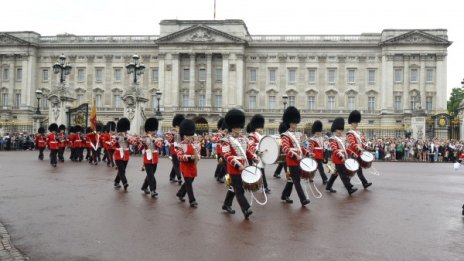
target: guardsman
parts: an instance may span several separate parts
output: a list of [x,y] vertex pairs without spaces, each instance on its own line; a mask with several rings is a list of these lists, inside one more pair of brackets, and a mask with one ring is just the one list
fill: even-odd
[[[255,114],[251,119],[247,127],[249,131],[250,132],[246,131],[249,133],[248,137],[249,139],[254,145],[256,148],[259,144],[259,143],[263,137],[264,127],[265,121],[264,117],[260,114]],[[263,162],[258,157],[258,163],[256,164],[259,169],[261,170],[263,177],[263,182],[265,193],[270,193],[271,190],[269,189],[267,181],[265,174],[265,166]],[[248,160],[251,162],[251,159]]]
[[324,139],[322,135],[322,130],[323,126],[321,121],[317,120],[313,123],[311,131],[313,135],[309,140],[309,145],[308,149],[311,154],[313,155],[315,160],[317,161],[318,167],[319,172],[323,181],[323,184],[327,184],[328,179],[325,173],[323,165],[324,157]]
[[50,151],[50,162],[53,167],[56,167],[57,163],[57,155],[59,147],[57,137],[58,125],[55,123],[51,123],[53,124],[50,124],[48,129],[50,133],[47,136],[47,141]]
[[171,182],[176,182],[175,178],[177,177],[177,181],[180,186],[182,184],[180,169],[179,161],[176,154],[175,148],[178,144],[180,142],[180,138],[178,133],[179,131],[179,126],[181,122],[185,119],[184,115],[180,114],[176,114],[173,119],[172,124],[173,129],[170,132],[166,133],[166,138],[167,140],[170,144],[170,150],[172,162],[173,165],[169,176]]
[[147,175],[141,188],[146,194],[150,194],[153,199],[159,195],[156,191],[156,180],[155,175],[159,159],[159,149],[163,144],[163,140],[156,137],[156,133],[158,129],[159,123],[156,118],[148,118],[145,122],[144,128],[145,128],[146,135],[140,139],[141,146],[140,146],[143,152],[143,158],[144,168]]
[[130,152],[129,147],[131,141],[127,131],[131,130],[130,129],[130,121],[126,118],[121,118],[117,123],[117,134],[113,142],[115,146],[115,151],[114,156],[116,163],[118,171],[114,181],[114,187],[117,189],[121,187],[120,185],[121,181],[126,192],[129,185],[126,176],[126,169],[129,159]]
[[225,124],[224,118],[220,118],[218,122],[217,123],[217,132],[213,134],[213,136],[210,141],[216,144],[216,154],[218,162],[217,165],[214,176],[219,183],[224,183],[224,177],[227,171],[226,168],[226,163],[224,159],[223,158],[221,146],[222,140],[226,135],[227,133],[227,128]]
[[62,124],[59,127],[59,133],[57,133],[57,139],[59,142],[58,158],[60,162],[64,162],[64,152],[66,148],[67,140],[67,136],[65,132],[66,130],[66,126]]
[[38,155],[39,160],[43,160],[44,156],[43,152],[46,147],[46,142],[45,131],[44,127],[39,127],[38,132],[38,133],[35,138],[35,145],[36,147],[39,151],[39,157]]

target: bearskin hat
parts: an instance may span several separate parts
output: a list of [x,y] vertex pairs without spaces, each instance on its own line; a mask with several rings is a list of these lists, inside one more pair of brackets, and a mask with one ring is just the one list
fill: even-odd
[[110,121],[108,122],[107,122],[106,126],[108,127],[108,131],[115,131],[116,129],[116,123],[114,121]]
[[106,125],[104,125],[102,129],[102,131],[106,133],[109,132],[109,127]]
[[91,133],[93,131],[91,127],[87,127],[85,133]]
[[75,127],[73,126],[71,126],[68,128],[69,132],[70,133],[74,133],[75,131]]
[[45,133],[45,128],[43,127],[39,127],[38,129],[38,133],[43,134]]
[[82,132],[82,127],[80,125],[76,125],[74,129],[76,133],[78,132]]
[[222,129],[223,121],[224,123],[224,118],[221,117],[218,121],[217,124],[217,128],[218,130]]
[[60,124],[62,125],[59,125],[58,129],[60,130],[58,131],[66,130],[66,126],[64,124]]
[[54,132],[58,131],[58,125],[55,123],[53,123],[49,125],[48,130],[51,132],[56,131]]
[[148,118],[145,122],[144,129],[145,127],[145,132],[152,131],[157,131],[158,129],[159,124],[157,119],[152,117],[150,118]]
[[293,123],[300,123],[301,117],[300,118],[300,113],[298,109],[292,106],[289,106],[284,112],[282,119],[283,121],[284,122],[288,124]]
[[228,130],[228,127],[226,122],[225,119],[224,119],[221,126],[221,130]]
[[321,132],[323,127],[322,122],[318,120],[317,120],[313,123],[311,131],[313,135],[314,134],[317,132]]
[[97,122],[96,126],[96,130],[97,132],[101,132],[103,130],[103,126],[104,127],[102,122]]
[[183,114],[176,114],[173,119],[172,123],[172,127],[180,126],[181,123],[185,118]]
[[243,111],[236,109],[230,109],[225,116],[225,121],[227,125],[229,131],[230,131],[234,128],[244,128],[245,120],[245,115]]
[[331,129],[332,132],[335,132],[335,130],[344,130],[345,121],[344,120],[342,117],[339,117],[335,119],[332,124]]
[[359,123],[361,120],[361,113],[359,111],[355,110],[351,112],[348,118],[348,124],[355,123]]
[[118,120],[116,128],[117,128],[117,132],[128,132],[126,131],[130,130],[130,120],[124,117]]
[[184,119],[180,124],[179,129],[179,133],[181,137],[186,136],[193,136],[195,133],[195,124],[192,120],[188,119]]
[[251,128],[252,132],[253,132],[257,129],[263,129],[264,127],[265,121],[264,117],[260,114],[255,114],[251,119],[249,124]]
[[287,124],[283,122],[281,122],[278,129],[279,134],[281,134],[287,131],[289,127],[288,124]]
[[246,133],[251,133],[255,131],[256,130],[252,128],[251,122],[247,124],[246,127]]

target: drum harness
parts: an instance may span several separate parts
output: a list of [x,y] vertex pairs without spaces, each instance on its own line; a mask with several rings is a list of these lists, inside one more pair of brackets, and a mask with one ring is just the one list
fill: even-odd
[[[244,159],[244,167],[246,167],[249,165],[248,162],[245,151],[239,142],[238,139],[235,138],[230,135],[229,138],[230,141],[232,146],[237,153],[241,155],[238,157],[240,157]],[[264,202],[260,202],[254,195],[252,191],[250,191],[251,196],[250,205],[252,207],[253,199],[260,205],[265,205],[267,202],[267,196],[265,192],[264,191],[264,186],[263,184],[262,189],[265,198]],[[254,175],[256,175],[256,173],[249,172],[252,173]]]
[[[362,141],[361,137],[356,130],[350,129],[348,132],[353,134],[356,138],[357,142],[357,145],[362,148]],[[368,172],[373,175],[379,176],[380,174],[380,172],[374,167],[372,165]],[[358,160],[360,160],[359,158]],[[361,184],[360,182],[359,184]]]

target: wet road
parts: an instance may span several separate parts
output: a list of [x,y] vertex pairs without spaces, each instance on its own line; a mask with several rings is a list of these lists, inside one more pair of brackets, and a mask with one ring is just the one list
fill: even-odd
[[[374,163],[381,176],[365,175],[374,185],[368,190],[360,190],[349,197],[339,178],[335,183],[336,194],[323,193],[322,200],[310,196],[311,202],[307,208],[301,208],[295,190],[292,194],[294,205],[280,202],[280,195],[286,180],[273,178],[274,164],[266,169],[271,191],[268,204],[264,207],[253,204],[253,215],[245,221],[235,199],[232,207],[238,212],[234,215],[223,214],[221,207],[227,190],[212,178],[216,160],[200,160],[199,175],[193,185],[199,208],[191,209],[188,204],[179,202],[175,195],[179,185],[167,182],[171,164],[166,158],[161,160],[157,172],[159,199],[153,199],[144,195],[140,189],[145,173],[140,171],[141,158],[133,157],[129,163],[127,174],[130,186],[127,193],[113,189],[114,170],[103,165],[92,166],[87,163],[66,162],[53,169],[47,161],[38,162],[35,152],[0,152],[0,221],[7,227],[14,245],[33,260],[266,260],[464,260],[464,220],[461,214],[461,207],[464,202],[464,168],[454,173],[452,164],[408,163]],[[317,173],[315,183],[322,192],[323,187]]]

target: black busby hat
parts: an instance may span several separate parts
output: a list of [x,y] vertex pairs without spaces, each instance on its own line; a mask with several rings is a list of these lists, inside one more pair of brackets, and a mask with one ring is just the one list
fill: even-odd
[[102,131],[104,132],[108,132],[109,130],[108,126],[106,124],[104,127],[103,125]]
[[152,131],[156,131],[158,130],[158,126],[159,124],[157,119],[152,117],[150,118],[148,118],[145,122],[144,129],[145,127],[145,132]]
[[301,119],[299,110],[293,106],[289,106],[285,111],[282,118],[283,122],[288,123],[286,124],[295,123],[300,123],[300,121]]
[[332,124],[331,129],[332,132],[335,132],[335,130],[344,130],[345,121],[344,120],[342,117],[339,117],[335,119]]
[[265,121],[264,117],[260,114],[255,114],[251,119],[249,124],[250,124],[251,130],[253,133],[256,129],[260,128],[260,129],[264,128]]
[[91,133],[92,132],[92,128],[91,127],[87,127],[85,133]]
[[228,130],[228,127],[226,122],[225,119],[224,119],[221,126],[221,130]]
[[218,121],[217,124],[217,128],[218,130],[222,129],[223,121],[224,123],[224,118],[221,117]]
[[74,130],[76,131],[74,132],[82,132],[82,127],[80,125],[76,125]]
[[348,124],[355,123],[359,123],[361,120],[361,113],[359,111],[355,110],[353,110],[350,114],[348,118]]
[[43,134],[45,133],[45,128],[43,127],[39,127],[38,129],[38,133]]
[[111,121],[107,122],[106,126],[108,127],[108,131],[116,131],[116,123],[114,121]]
[[230,131],[234,128],[244,128],[245,120],[245,115],[243,111],[236,109],[230,109],[225,116],[225,121],[227,125],[229,131]]
[[49,125],[48,130],[51,132],[55,131],[55,133],[58,129],[58,125],[55,123],[53,123]]
[[185,118],[183,114],[176,114],[173,119],[172,123],[172,127],[180,126],[181,123]]
[[281,134],[287,131],[289,127],[288,124],[287,124],[283,122],[281,122],[278,129],[279,134]]
[[71,126],[68,128],[69,132],[70,133],[74,133],[75,131],[75,126]]
[[96,126],[96,130],[97,132],[101,132],[102,131],[104,127],[102,122],[97,122]]
[[66,130],[66,126],[63,124],[62,124],[58,127],[59,131],[64,130]]
[[184,119],[180,124],[179,129],[179,133],[181,137],[185,136],[193,136],[195,133],[195,124],[192,120],[188,119]]
[[313,123],[311,131],[313,135],[314,134],[317,132],[321,132],[323,127],[322,122],[318,120],[317,120]]
[[247,124],[246,127],[246,133],[251,133],[255,131],[256,130],[252,128],[251,122]]
[[130,130],[130,120],[124,117],[118,120],[116,128],[117,128],[117,132],[128,132],[126,131]]

